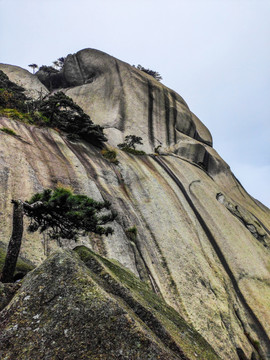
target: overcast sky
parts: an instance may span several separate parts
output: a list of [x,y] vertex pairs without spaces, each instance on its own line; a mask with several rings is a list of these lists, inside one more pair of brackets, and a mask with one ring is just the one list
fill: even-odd
[[215,148],[223,158],[231,167],[233,172],[251,195],[270,207],[270,21],[270,0],[96,0],[0,0],[0,62],[16,65],[26,68],[28,64],[33,63],[49,65],[58,58],[85,48],[96,48],[131,64],[139,64],[157,71],[162,75],[164,84],[176,91],[185,99],[191,109],[212,132]]

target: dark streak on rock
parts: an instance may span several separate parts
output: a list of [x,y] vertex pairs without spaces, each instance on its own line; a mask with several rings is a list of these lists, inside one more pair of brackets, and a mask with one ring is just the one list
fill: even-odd
[[166,88],[165,87],[163,91],[164,97],[165,111],[165,115],[166,133],[166,137],[167,145],[170,145],[170,104],[168,94],[168,92]]
[[154,139],[153,122],[153,102],[154,98],[153,93],[153,86],[150,80],[148,80],[148,135],[151,146],[154,147]]
[[[264,343],[266,348],[270,353],[270,340],[267,333],[264,328],[260,321],[247,302],[239,287],[236,279],[228,263],[211,231],[202,217],[179,179],[163,161],[160,157],[151,155],[152,158],[161,166],[177,185],[182,192],[198,220],[206,235],[209,240],[225,271],[229,277],[233,286],[234,290],[243,306],[246,310],[253,322],[254,329],[257,333],[259,337]],[[195,197],[195,193],[191,195]]]
[[203,164],[205,171],[208,171],[209,159],[210,156],[208,151],[205,149],[204,157],[203,160]]
[[98,281],[102,281],[104,289],[109,293],[121,298],[133,311],[153,332],[161,341],[164,345],[164,346],[169,348],[172,352],[179,356],[181,360],[187,360],[189,359],[184,353],[167,330],[159,320],[152,314],[150,310],[145,307],[129,294],[128,290],[114,279],[107,271],[104,275],[104,269],[99,262],[93,256],[91,259],[85,262],[85,265],[98,276]]
[[77,56],[77,54],[75,54],[74,55],[73,54],[74,60],[78,67],[78,71],[79,70],[83,85],[84,84],[86,83],[86,80],[83,73],[80,62]]
[[171,92],[171,94],[173,101],[173,133],[174,141],[175,145],[177,141],[176,133],[176,129],[177,113],[176,100],[176,96],[174,92]]
[[119,81],[121,86],[122,96],[121,95],[119,102],[120,100],[119,112],[120,110],[120,121],[118,127],[118,128],[120,131],[124,131],[125,129],[125,93],[122,79],[121,74],[119,67],[118,61],[115,58],[115,62],[117,73],[119,77]]

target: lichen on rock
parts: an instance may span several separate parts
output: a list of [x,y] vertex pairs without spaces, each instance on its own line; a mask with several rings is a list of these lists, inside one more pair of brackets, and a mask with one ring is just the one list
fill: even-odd
[[10,303],[0,314],[0,334],[1,348],[0,353],[1,359],[13,359],[20,353],[20,360],[37,359],[150,359],[185,360],[198,358],[207,360],[214,359],[219,359],[208,343],[171,308],[154,294],[129,271],[118,265],[97,255],[85,248],[80,248],[76,251],[84,261],[80,260],[78,255],[71,251],[59,251],[48,258],[44,263],[27,275],[16,295]]

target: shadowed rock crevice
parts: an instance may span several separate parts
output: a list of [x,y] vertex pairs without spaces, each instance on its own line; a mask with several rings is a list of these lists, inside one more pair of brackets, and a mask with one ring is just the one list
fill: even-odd
[[176,94],[173,92],[171,92],[171,94],[173,101],[173,129],[174,139],[174,143],[178,142],[177,141],[176,130],[177,114],[176,99]]
[[170,136],[170,103],[168,95],[168,93],[167,89],[164,89],[164,99],[165,111],[165,115],[166,133],[166,140],[167,146],[169,146],[171,141]]
[[126,109],[125,102],[126,102],[125,97],[125,92],[123,84],[123,82],[120,70],[119,65],[117,60],[115,60],[115,64],[116,68],[119,78],[120,86],[121,86],[122,98],[120,99],[119,112],[119,116],[120,120],[119,122],[118,129],[123,132],[124,132],[125,128],[125,107]]
[[153,118],[153,107],[154,99],[153,90],[153,86],[150,80],[148,80],[148,135],[150,143],[153,148],[154,144],[154,135]]
[[237,204],[231,200],[229,200],[221,193],[216,194],[216,199],[227,208],[230,212],[232,214],[243,224],[252,235],[254,237],[266,247],[270,247],[270,239],[268,235],[265,231],[266,230],[267,230],[253,215],[246,210],[242,208],[239,204]]

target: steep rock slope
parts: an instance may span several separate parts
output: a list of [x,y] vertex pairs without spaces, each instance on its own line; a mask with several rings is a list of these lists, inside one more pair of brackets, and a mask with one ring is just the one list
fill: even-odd
[[[154,137],[162,136],[163,144],[162,153],[168,155],[135,157],[118,150],[119,165],[111,164],[102,157],[99,150],[82,142],[72,143],[54,130],[41,129],[4,118],[0,120],[3,126],[12,127],[20,137],[14,137],[0,132],[1,222],[0,237],[7,244],[11,225],[11,198],[26,198],[45,187],[53,187],[58,182],[73,186],[76,192],[84,193],[98,200],[108,199],[119,215],[113,225],[115,233],[107,238],[82,239],[83,243],[87,244],[102,255],[116,259],[145,281],[203,335],[223,359],[238,359],[236,348],[241,348],[247,356],[269,358],[270,306],[269,245],[270,213],[268,209],[248,195],[230,171],[229,167],[210,146],[212,141],[208,131],[190,111],[179,95],[173,95],[178,101],[165,104],[164,92],[170,91],[159,83],[126,64],[95,50],[85,50],[69,57],[64,72],[70,87],[64,90],[89,113],[92,120],[106,126],[111,145],[122,141],[125,134],[135,134],[144,137],[144,150],[151,152],[158,143],[151,140],[154,128]],[[37,263],[44,258],[39,238],[25,233],[22,255]],[[77,66],[74,59],[78,59],[82,73],[94,74],[93,66],[100,70],[92,78],[85,75],[83,81],[75,72]],[[114,81],[117,77],[117,62],[124,86],[120,88]],[[153,121],[149,122],[149,104],[156,108],[155,116],[151,115]],[[150,80],[155,96],[151,97],[146,85]],[[137,236],[130,236],[129,229],[135,225],[137,229]],[[167,122],[177,116],[178,122]],[[121,118],[126,126],[121,127]],[[121,105],[124,96],[125,106]]]

